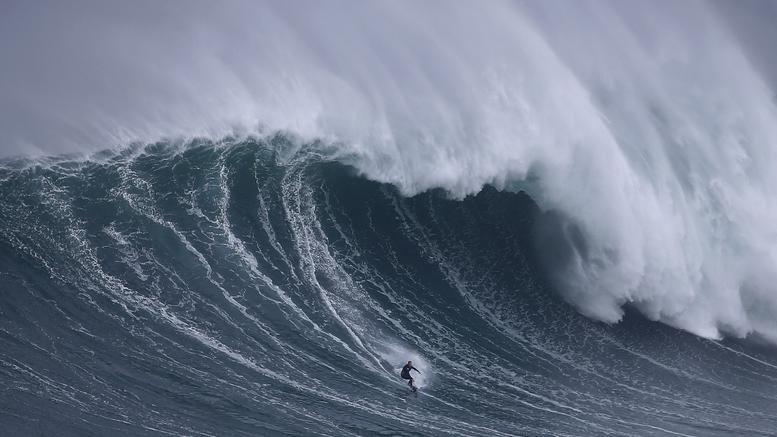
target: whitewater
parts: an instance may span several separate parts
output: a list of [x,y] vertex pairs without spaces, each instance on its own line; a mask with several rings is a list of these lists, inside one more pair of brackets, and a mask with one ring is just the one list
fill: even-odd
[[[1,434],[21,435],[775,435],[777,322],[777,60],[772,49],[777,40],[777,8],[771,2],[486,2],[270,2],[6,3],[0,16],[0,334]],[[397,372],[411,358],[421,371],[419,395],[408,394]]]

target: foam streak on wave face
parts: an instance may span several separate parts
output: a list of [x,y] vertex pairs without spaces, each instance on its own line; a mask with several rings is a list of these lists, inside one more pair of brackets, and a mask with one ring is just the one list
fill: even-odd
[[580,233],[572,258],[558,269],[567,298],[586,314],[612,323],[622,317],[621,305],[631,301],[649,316],[705,336],[718,336],[721,329],[740,336],[755,331],[777,340],[777,236],[772,228],[777,220],[777,178],[771,168],[777,161],[777,116],[767,78],[772,72],[758,71],[747,57],[754,54],[719,10],[709,3],[651,4],[617,2],[452,4],[387,2],[278,2],[220,5],[205,3],[90,4],[86,9],[54,4],[14,4],[0,17],[0,51],[6,67],[0,82],[0,145],[4,153],[56,153],[169,136],[222,135],[233,132],[287,130],[304,140],[321,139],[368,177],[398,185],[406,195],[441,186],[457,197],[476,192],[485,184],[529,191],[544,209],[560,211]]

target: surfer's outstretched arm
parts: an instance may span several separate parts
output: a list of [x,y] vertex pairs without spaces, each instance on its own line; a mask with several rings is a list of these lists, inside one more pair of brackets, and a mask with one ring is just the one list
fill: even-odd
[[415,370],[416,372],[421,373],[419,370],[414,367],[412,367],[412,370]]

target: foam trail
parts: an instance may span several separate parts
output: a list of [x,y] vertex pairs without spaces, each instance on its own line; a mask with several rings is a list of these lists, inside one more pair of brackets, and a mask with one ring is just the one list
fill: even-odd
[[386,2],[328,4],[271,2],[217,5],[206,3],[87,4],[80,8],[69,5],[12,3],[0,18],[0,54],[6,67],[0,83],[0,140],[3,155],[72,152],[166,137],[288,132],[304,140],[317,139],[329,153],[373,179],[397,185],[406,195],[441,186],[457,198],[480,191],[484,184],[529,192],[543,209],[558,215],[550,267],[567,299],[586,315],[609,322],[619,321],[625,304],[633,304],[649,317],[707,337],[756,333],[777,341],[777,237],[771,229],[777,217],[777,178],[772,168],[777,159],[777,114],[774,103],[774,33],[752,31],[777,16],[772,6],[745,1],[740,8],[701,2],[643,4],[618,2],[534,3],[493,1],[486,5]]

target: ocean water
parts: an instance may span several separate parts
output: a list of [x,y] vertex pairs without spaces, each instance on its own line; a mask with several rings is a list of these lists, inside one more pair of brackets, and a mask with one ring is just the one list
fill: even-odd
[[[556,293],[543,265],[545,238],[553,222],[528,195],[485,188],[476,195],[457,200],[438,190],[406,198],[394,186],[369,181],[312,145],[297,145],[282,135],[268,138],[135,146],[90,157],[6,161],[0,171],[0,382],[0,421],[3,435],[686,435],[773,435],[777,425],[777,352],[771,345],[733,340],[713,341],[649,320],[629,308],[624,321],[613,326],[584,317]],[[417,394],[411,394],[397,373],[408,359],[419,369]]]
[[[574,436],[629,435],[744,436],[777,435],[777,31],[777,3],[769,0],[424,1],[92,1],[4,1],[0,8],[0,436],[212,435],[351,435]],[[408,359],[420,370],[416,396],[397,374]]]

